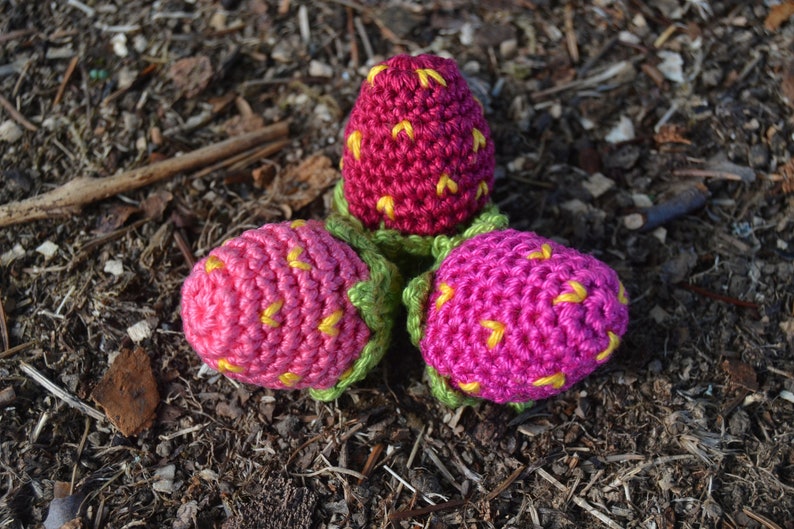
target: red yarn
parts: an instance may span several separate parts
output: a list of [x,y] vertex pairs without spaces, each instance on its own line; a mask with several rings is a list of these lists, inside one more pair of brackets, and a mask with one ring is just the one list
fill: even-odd
[[494,148],[489,129],[480,104],[475,100],[454,61],[430,55],[409,56],[400,54],[374,67],[363,84],[346,128],[343,161],[344,192],[351,213],[370,229],[384,227],[397,230],[404,234],[433,235],[450,233],[480,210],[487,201],[493,186]]

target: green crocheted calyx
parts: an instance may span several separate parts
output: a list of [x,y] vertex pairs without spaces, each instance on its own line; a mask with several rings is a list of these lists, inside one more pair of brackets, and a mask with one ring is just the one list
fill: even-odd
[[[370,231],[370,236],[374,243],[387,258],[394,261],[401,261],[404,256],[419,257],[435,256],[434,249],[439,239],[448,240],[458,240],[489,231],[506,228],[508,224],[508,218],[499,212],[498,208],[492,203],[487,203],[480,212],[467,226],[460,234],[452,236],[442,235],[435,236],[405,235],[396,230],[383,228]],[[363,229],[361,222],[350,213],[348,203],[344,195],[344,180],[339,180],[334,189],[332,208],[339,214]],[[466,232],[471,235],[465,236]]]
[[332,214],[326,221],[326,230],[336,238],[350,245],[370,270],[370,279],[357,283],[348,290],[348,296],[371,332],[370,339],[363,348],[358,358],[333,387],[325,389],[310,389],[309,393],[315,400],[328,401],[336,399],[352,384],[366,377],[373,367],[379,363],[389,345],[392,328],[394,324],[394,314],[399,304],[399,293],[402,286],[402,278],[395,265],[386,260],[367,236],[361,227],[338,215]]
[[456,408],[466,405],[474,406],[481,400],[467,396],[453,388],[449,383],[448,379],[440,374],[432,366],[427,366],[426,370],[432,395],[438,400],[449,407]]

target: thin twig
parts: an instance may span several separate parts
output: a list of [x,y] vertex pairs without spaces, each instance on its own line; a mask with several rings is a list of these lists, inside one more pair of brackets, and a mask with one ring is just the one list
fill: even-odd
[[[35,220],[66,216],[78,212],[81,206],[154,183],[179,173],[197,168],[237,154],[268,141],[283,138],[287,135],[288,127],[287,122],[280,122],[249,133],[172,158],[103,178],[79,177],[51,191],[22,201],[0,206],[0,227]],[[276,145],[283,148],[284,142],[278,141]]]
[[743,507],[743,513],[752,519],[761,524],[768,529],[782,529],[781,526],[765,517],[752,511],[748,507]]
[[61,83],[55,96],[52,107],[56,107],[61,101],[65,91],[65,89],[79,61],[79,57],[75,55],[71,60],[65,72]]
[[574,496],[572,499],[575,504],[612,529],[624,529],[620,525],[600,511],[591,506],[586,500],[578,496]]
[[0,353],[4,353],[9,350],[10,346],[10,342],[9,337],[7,326],[7,317],[4,308],[2,296],[2,291],[0,291],[0,343],[2,346],[2,350]]
[[38,127],[25,118],[6,98],[0,95],[0,105],[9,113],[10,117],[21,125],[28,130],[32,132],[38,131]]
[[454,509],[465,505],[468,503],[468,499],[464,498],[462,499],[457,499],[442,503],[428,506],[423,508],[393,512],[389,516],[389,521],[400,521],[418,517],[446,510]]
[[359,480],[359,485],[363,484],[364,479],[368,478],[375,466],[380,456],[384,449],[384,445],[382,443],[378,443],[372,448],[370,453],[367,459],[361,472],[363,478]]
[[63,401],[68,405],[99,421],[105,420],[105,416],[99,411],[83,402],[79,399],[58,386],[47,378],[32,366],[24,362],[20,362],[20,369],[37,383],[52,394]]
[[678,169],[673,171],[673,176],[704,178],[711,178],[734,181],[743,181],[744,179],[739,175],[725,171],[702,169]]
[[759,305],[755,303],[720,294],[698,286],[686,283],[678,283],[676,286],[703,296],[730,304],[735,306],[757,310],[759,309]]
[[0,352],[0,360],[3,359],[8,358],[14,355],[19,352],[24,350],[36,344],[33,340],[25,343],[12,347]]
[[512,483],[516,481],[521,474],[527,467],[525,466],[520,466],[512,472],[508,478],[503,481],[500,485],[488,494],[485,498],[486,501],[490,501],[494,499],[512,485]]
[[436,505],[434,501],[429,498],[424,492],[418,490],[409,483],[392,469],[387,465],[383,465],[383,468],[396,479],[406,488],[412,492],[412,493],[417,494],[422,497],[425,502],[431,505]]

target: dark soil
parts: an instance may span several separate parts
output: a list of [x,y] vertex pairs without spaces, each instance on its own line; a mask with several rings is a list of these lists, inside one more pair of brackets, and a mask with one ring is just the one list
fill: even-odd
[[[416,527],[489,527],[794,528],[794,172],[791,161],[794,25],[774,2],[597,0],[586,2],[440,0],[428,3],[275,0],[78,2],[0,1],[0,93],[21,116],[0,109],[0,204],[38,195],[80,176],[106,176],[221,141],[246,119],[262,125],[289,118],[291,142],[270,160],[198,176],[188,172],[84,207],[79,213],[0,229],[0,528],[60,526],[95,528]],[[327,212],[331,190],[309,178],[296,193],[284,172],[315,153],[339,162],[344,122],[370,65],[400,52],[444,53],[456,59],[485,107],[497,148],[497,202],[516,228],[537,232],[599,257],[617,270],[631,296],[631,327],[613,361],[574,388],[521,414],[489,403],[453,411],[434,401],[424,381],[421,356],[400,332],[384,363],[334,403],[317,403],[301,392],[277,392],[235,383],[205,368],[182,337],[178,291],[194,259],[244,229],[289,218],[322,218]],[[118,353],[138,345],[148,355],[160,395],[155,418],[136,435],[125,436],[109,421],[67,404],[68,395],[96,408],[92,393]],[[58,388],[44,388],[31,366]],[[73,57],[77,66],[57,94]],[[634,129],[615,135],[621,119]]]

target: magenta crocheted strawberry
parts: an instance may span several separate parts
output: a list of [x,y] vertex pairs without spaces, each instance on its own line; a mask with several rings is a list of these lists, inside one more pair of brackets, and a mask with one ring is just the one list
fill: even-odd
[[433,392],[443,402],[454,407],[480,399],[521,406],[566,390],[608,360],[618,346],[628,324],[628,300],[623,286],[614,270],[595,258],[528,232],[505,230],[478,235],[439,255],[434,270],[414,279],[403,294],[409,313],[408,327],[428,366]]
[[337,207],[359,219],[368,230],[388,229],[407,235],[430,236],[453,233],[482,209],[488,201],[493,185],[494,163],[494,147],[482,108],[473,96],[454,61],[431,55],[408,56],[399,55],[373,67],[362,86],[345,131],[345,145],[342,162],[343,190],[337,197]]
[[312,220],[269,224],[228,241],[197,263],[182,287],[182,319],[186,338],[205,363],[231,378],[273,389],[311,388],[313,397],[323,400],[335,399],[349,385],[362,378],[380,359],[387,346],[392,323],[392,312],[398,300],[399,277],[394,267],[383,259],[365,236],[339,217],[332,217],[325,223]]

